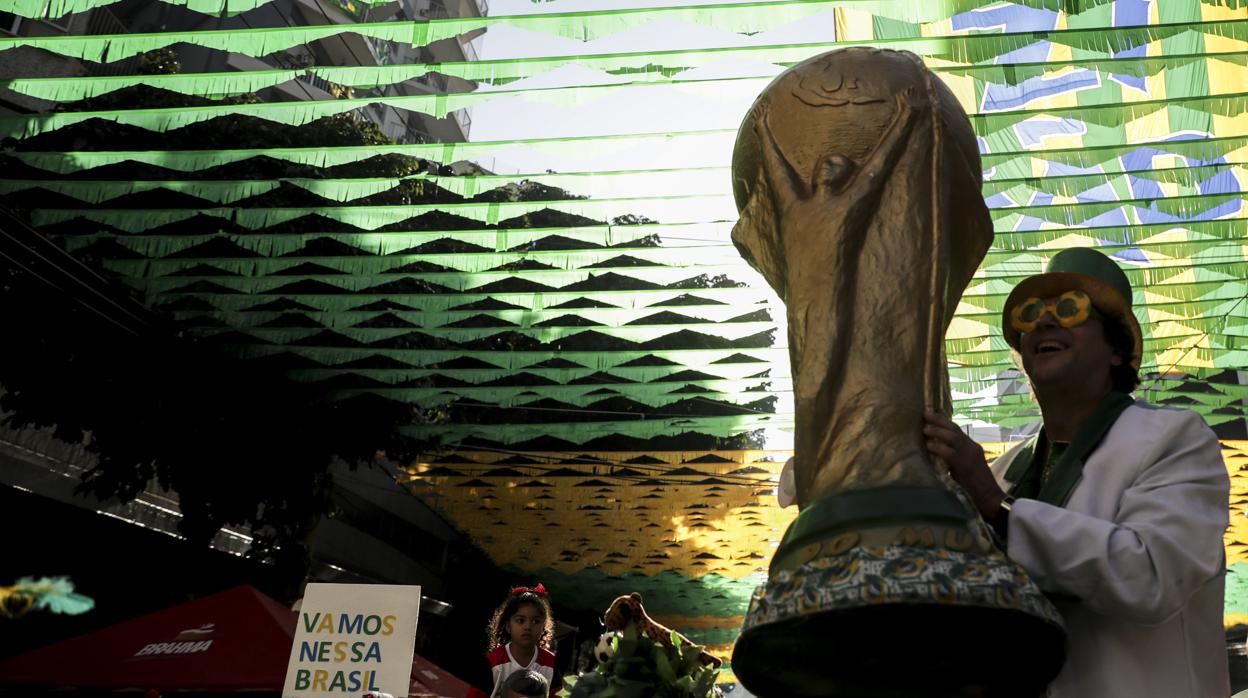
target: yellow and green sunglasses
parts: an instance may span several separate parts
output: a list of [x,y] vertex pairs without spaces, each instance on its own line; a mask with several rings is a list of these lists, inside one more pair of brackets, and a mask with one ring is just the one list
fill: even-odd
[[1083,324],[1090,318],[1101,318],[1100,313],[1092,306],[1090,297],[1082,290],[1071,290],[1050,301],[1035,297],[1029,298],[1016,305],[1010,312],[1010,324],[1013,329],[1024,333],[1033,331],[1046,311],[1052,314],[1060,326],[1070,328]]

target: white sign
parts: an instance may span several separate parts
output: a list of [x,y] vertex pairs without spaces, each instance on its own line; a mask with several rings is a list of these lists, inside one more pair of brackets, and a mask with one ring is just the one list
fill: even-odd
[[416,628],[421,595],[419,586],[356,584],[308,584],[302,603],[282,694],[283,698],[355,698],[369,691],[406,696],[410,685]]

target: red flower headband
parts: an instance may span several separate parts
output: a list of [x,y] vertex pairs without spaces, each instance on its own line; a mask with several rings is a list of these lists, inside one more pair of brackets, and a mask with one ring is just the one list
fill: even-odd
[[518,596],[527,593],[531,593],[542,598],[548,598],[548,592],[542,583],[538,583],[534,587],[530,588],[521,586],[513,587],[510,592],[512,596]]

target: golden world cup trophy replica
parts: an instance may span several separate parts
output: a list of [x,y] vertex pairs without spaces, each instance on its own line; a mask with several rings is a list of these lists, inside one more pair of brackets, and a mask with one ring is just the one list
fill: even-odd
[[923,410],[952,411],[943,340],[957,302],[992,241],[992,224],[980,191],[982,178],[978,148],[969,120],[950,90],[911,53],[851,47],[812,58],[783,73],[759,96],[740,129],[733,157],[734,194],[741,216],[731,236],[738,249],[786,302],[796,416],[795,479],[799,515],[786,532],[771,562],[767,583],[754,594],[733,657],[733,669],[748,690],[764,698],[799,696],[1039,696],[1064,661],[1065,636],[1060,616],[1022,569],[1000,551],[967,497],[925,448]]

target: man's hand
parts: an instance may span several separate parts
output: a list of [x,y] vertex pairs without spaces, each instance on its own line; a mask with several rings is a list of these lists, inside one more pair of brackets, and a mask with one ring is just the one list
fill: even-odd
[[998,513],[1004,494],[987,465],[982,447],[968,436],[946,415],[931,411],[923,413],[926,424],[924,431],[928,451],[945,461],[953,478],[971,497],[983,518],[990,521]]

